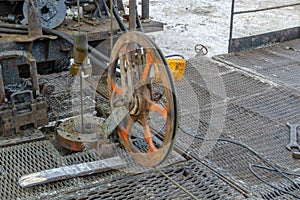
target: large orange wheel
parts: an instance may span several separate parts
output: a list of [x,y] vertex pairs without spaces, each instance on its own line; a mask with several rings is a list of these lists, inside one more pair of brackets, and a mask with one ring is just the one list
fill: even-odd
[[118,125],[117,131],[121,141],[126,150],[132,155],[139,164],[146,166],[155,166],[161,164],[167,157],[171,151],[174,143],[177,130],[177,106],[174,83],[167,63],[161,52],[148,36],[140,32],[129,32],[121,36],[116,43],[112,51],[111,60],[108,71],[108,87],[111,109],[121,106],[125,106],[128,110],[128,114],[122,122]]

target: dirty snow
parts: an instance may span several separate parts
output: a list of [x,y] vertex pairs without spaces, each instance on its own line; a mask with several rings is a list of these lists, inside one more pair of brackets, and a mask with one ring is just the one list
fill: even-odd
[[[165,23],[164,31],[151,33],[155,37],[158,44],[166,54],[180,53],[186,57],[193,57],[195,54],[194,48],[196,44],[203,44],[209,49],[209,56],[225,53],[227,52],[230,20],[231,4],[231,0],[150,0],[150,16],[155,20]],[[236,38],[294,27],[300,26],[300,5],[295,7],[283,8],[276,10],[258,12],[249,14],[235,15],[234,20],[234,26],[233,37]],[[299,0],[243,0],[236,0],[235,10],[238,11],[255,9],[295,3],[299,3]]]

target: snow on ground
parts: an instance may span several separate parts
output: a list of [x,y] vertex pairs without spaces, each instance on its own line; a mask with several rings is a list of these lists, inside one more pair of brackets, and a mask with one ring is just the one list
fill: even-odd
[[[150,34],[156,37],[156,41],[165,54],[179,53],[187,57],[192,57],[196,54],[194,48],[196,44],[203,44],[209,49],[209,56],[225,53],[227,53],[229,32],[231,5],[231,0],[150,0],[150,16],[155,20],[165,23],[164,31],[153,33]],[[237,38],[257,34],[294,27],[300,26],[300,5],[294,7],[284,8],[276,10],[260,12],[249,14],[235,15],[234,20],[234,27],[233,36]],[[235,11],[249,10],[296,3],[300,3],[298,0],[236,0]]]

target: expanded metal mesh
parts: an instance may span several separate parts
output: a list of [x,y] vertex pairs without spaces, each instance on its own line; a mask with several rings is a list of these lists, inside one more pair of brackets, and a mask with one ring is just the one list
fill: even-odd
[[[228,106],[224,130],[222,134],[220,132],[218,137],[224,138],[244,144],[255,150],[260,155],[281,169],[289,171],[296,171],[300,166],[298,160],[293,159],[291,152],[286,149],[286,146],[289,142],[289,132],[288,127],[279,124],[255,112],[233,104]],[[224,169],[234,178],[242,181],[250,186],[254,186],[259,184],[262,182],[250,172],[249,164],[256,164],[264,166],[269,166],[248,150],[238,145],[225,142],[217,142],[213,150],[208,154],[207,159],[208,159],[219,167]],[[265,170],[258,170],[258,174],[263,177],[263,179],[269,182],[277,182],[285,178],[276,173]],[[203,141],[194,141],[190,151],[196,156],[202,156],[201,152],[206,152],[203,148]],[[209,123],[200,123],[198,131],[202,137],[208,137],[211,135],[205,135],[209,126]]]
[[[263,199],[269,200],[273,200],[274,199],[279,200],[283,199],[284,200],[296,198],[288,194],[284,193],[285,192],[298,196],[300,195],[300,189],[299,191],[300,183],[299,179],[296,179],[294,180],[297,185],[287,181],[280,182],[280,183],[277,182],[273,183],[269,183],[279,188],[284,191],[279,191],[275,189],[270,189],[268,188],[264,191],[260,191],[260,193]],[[259,188],[259,186],[256,187]]]
[[217,58],[234,64],[240,67],[249,69],[254,72],[275,82],[290,87],[298,89],[300,88],[300,81],[299,77],[300,69],[299,67],[300,63],[300,52],[299,54],[300,38],[295,40],[270,47],[261,48],[248,51],[244,51],[236,53],[217,56]]
[[300,97],[298,94],[282,89],[275,88],[277,89],[268,90],[266,91],[247,98],[243,98],[236,101],[235,103],[260,114],[283,125],[287,125],[287,122],[292,123],[300,123]]
[[[298,113],[300,103],[298,93],[270,85],[246,74],[234,70],[202,56],[189,60],[183,81],[176,82],[179,110],[179,124],[180,128],[177,136],[176,147],[191,156],[201,158],[205,152],[206,143],[185,134],[185,132],[203,137],[220,137],[246,144],[278,168],[289,171],[296,171],[300,168],[298,160],[293,159],[290,151],[286,149],[289,139],[289,130],[285,122],[298,122],[300,117]],[[103,158],[96,153],[97,149],[62,157],[50,142],[43,141],[0,149],[0,196],[6,199],[32,199],[36,198],[61,199],[186,199],[190,197],[167,179],[153,169],[137,165],[131,156],[121,146],[113,145],[110,156],[119,156],[128,162],[127,168],[120,171],[111,171],[95,175],[51,183],[31,188],[23,189],[18,186],[17,181],[22,175],[47,169],[97,160]],[[264,199],[291,199],[291,196],[282,193],[264,184],[250,171],[249,164],[255,164],[268,167],[263,161],[248,150],[236,144],[218,141],[213,147],[212,151],[205,155],[205,160],[222,174],[257,194]],[[232,187],[226,184],[201,164],[194,160],[186,161],[179,153],[173,152],[165,164],[164,172],[200,199],[244,199]],[[299,42],[255,51],[251,54],[237,53],[231,57],[222,56],[243,67],[249,67],[261,73],[265,73],[269,76],[276,75],[274,80],[282,81],[296,87],[296,76],[299,69],[293,69],[299,65],[297,56],[299,52],[286,48],[287,45],[299,50]],[[53,120],[70,116],[73,111],[78,111],[79,100],[78,81],[66,72],[42,76],[50,83],[56,85],[56,90],[51,97]],[[97,101],[101,112],[106,114],[110,111],[107,99],[107,84],[104,77],[96,87],[85,87],[84,101],[93,107]],[[255,168],[255,172],[264,180],[273,185],[296,194],[300,192],[298,188],[277,172]],[[214,78],[221,78],[227,96],[222,95],[222,90],[210,91],[208,79],[214,80]],[[224,108],[227,112],[222,132],[211,123],[211,118],[222,114]],[[98,85],[105,97],[90,95],[90,90],[95,90]],[[286,75],[290,69],[294,74],[289,81]],[[136,143],[142,147],[147,146],[145,141],[140,140]],[[280,65],[289,66],[282,73]],[[214,135],[208,135],[209,131]]]
[[25,144],[17,146],[9,147],[0,149],[0,164],[1,168],[0,183],[0,195],[2,199],[30,199],[35,198],[41,194],[45,193],[49,193],[59,191],[69,186],[73,187],[77,185],[75,179],[62,182],[57,182],[55,183],[32,188],[26,188],[24,189],[19,186],[18,183],[19,178],[23,175],[39,171],[53,168],[58,167],[62,165],[59,154],[53,147],[49,142],[42,141],[44,142],[38,142]]
[[271,86],[266,83],[263,83],[263,82],[252,77],[251,77],[239,72],[232,72],[221,76],[224,83],[226,91],[226,94],[227,98],[233,98],[249,96],[265,90],[269,89]]
[[[44,195],[52,195],[60,193],[63,191],[75,191],[87,185],[95,183],[99,183],[103,181],[112,179],[128,173],[139,173],[153,169],[148,167],[142,167],[136,164],[134,160],[121,148],[115,148],[111,155],[112,156],[121,156],[128,164],[126,168],[119,171],[109,171],[91,176],[70,179],[41,185],[29,188],[21,188],[18,184],[19,178],[23,175],[41,171],[44,170],[86,162],[95,161],[102,158],[94,151],[90,151],[78,153],[62,157],[59,153],[49,141],[38,142],[25,144],[0,149],[0,165],[1,169],[0,180],[0,196],[4,199],[37,199]],[[175,162],[185,161],[184,159],[177,154],[173,153],[165,164],[169,165]]]
[[[91,187],[87,187],[72,193],[65,193],[55,196],[51,196],[51,199],[70,199],[74,200],[79,199],[84,199],[88,200],[95,199],[189,199],[190,197],[165,177],[155,170],[150,172],[136,176],[126,175],[117,179],[113,179]],[[211,172],[207,170],[199,163],[195,161],[191,161],[186,163],[173,165],[163,169],[163,172],[184,187],[194,195],[201,199],[242,199],[242,196],[229,186],[222,181],[215,175]]]
[[[295,92],[276,87],[258,79],[234,70],[231,70],[220,74],[224,83],[227,98],[226,100],[227,104],[221,104],[215,108],[214,114],[218,115],[223,114],[217,110],[227,109],[223,132],[218,132],[211,123],[212,113],[212,108],[210,104],[201,107],[199,112],[191,112],[184,115],[188,117],[180,123],[181,128],[178,135],[181,141],[189,141],[190,147],[188,153],[196,157],[202,158],[206,147],[204,144],[210,142],[205,142],[186,135],[184,131],[194,135],[205,137],[219,137],[242,143],[247,145],[280,169],[291,171],[299,169],[299,162],[292,158],[292,153],[285,148],[289,141],[289,130],[285,123],[299,121],[299,115],[297,111],[300,104],[298,95]],[[291,198],[291,196],[282,194],[263,183],[250,171],[249,164],[255,164],[269,167],[268,165],[248,150],[235,144],[220,141],[215,144],[213,149],[206,157],[214,168],[219,169],[220,172],[234,180],[238,180],[242,185],[245,184],[248,189],[254,191],[266,199],[279,198]],[[287,181],[280,173],[255,168],[255,172],[264,180],[278,187],[286,187],[282,184]],[[188,77],[192,79],[188,81],[196,83],[198,88],[195,90],[199,97],[203,94],[199,88],[206,90],[207,87],[201,79],[201,75],[194,70],[193,75]],[[190,127],[189,116],[191,120],[199,119],[198,128]],[[214,135],[207,134],[209,129],[213,130]],[[195,59],[194,67],[200,65]],[[300,189],[294,188],[294,192],[298,193]]]
[[[51,106],[51,109],[49,113],[50,117],[50,121],[53,121],[80,114],[80,107],[81,103],[80,94],[80,78],[76,76],[72,76],[70,73],[65,71],[65,72],[51,74],[49,75],[43,75],[40,81],[46,82],[55,86],[55,91],[50,96],[49,102]],[[95,108],[95,101],[99,96],[96,92],[96,90],[93,85],[90,84],[88,79],[83,79],[83,107],[85,112],[87,111],[92,112]]]

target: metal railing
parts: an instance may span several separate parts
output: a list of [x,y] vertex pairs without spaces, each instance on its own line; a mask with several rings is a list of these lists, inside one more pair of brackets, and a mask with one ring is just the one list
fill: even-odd
[[231,12],[230,25],[229,39],[228,52],[231,52],[232,46],[233,27],[234,15],[243,14],[258,12],[272,10],[283,8],[289,7],[298,6],[300,5],[300,2],[298,3],[289,4],[277,6],[265,8],[258,9],[252,10],[238,11],[237,13],[235,10],[235,0],[232,0]]

